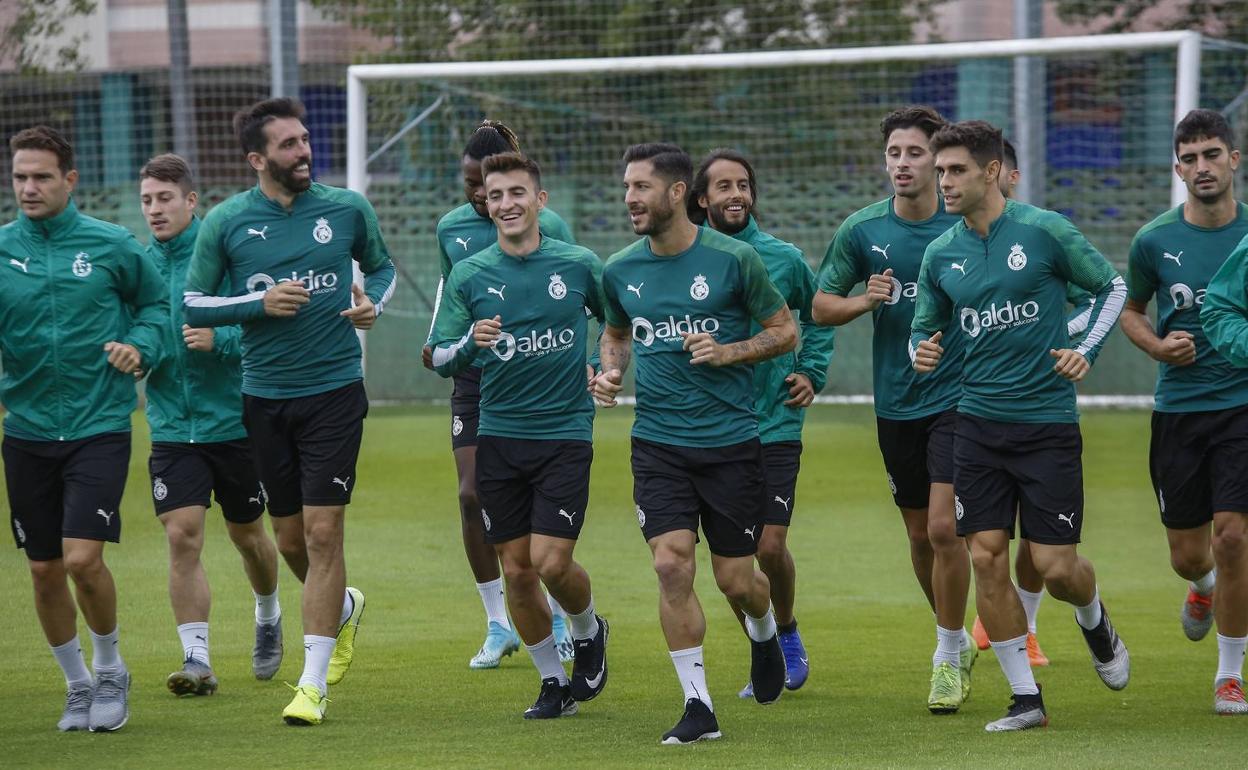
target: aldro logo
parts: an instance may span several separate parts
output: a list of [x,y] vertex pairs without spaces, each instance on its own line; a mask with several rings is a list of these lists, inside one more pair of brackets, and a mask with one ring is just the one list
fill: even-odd
[[917,298],[917,282],[908,282],[904,284],[895,278],[890,277],[892,288],[892,292],[889,298],[883,302],[886,305],[896,305],[903,297],[912,301]]
[[289,280],[300,283],[312,294],[323,294],[335,291],[338,281],[338,276],[335,272],[319,273],[311,269],[301,275],[296,271],[292,271],[289,276],[281,276],[276,280],[271,276],[265,273],[257,273],[250,276],[246,282],[247,293],[263,292],[274,286],[277,282]]
[[510,361],[518,352],[525,357],[540,356],[569,349],[576,340],[575,331],[567,328],[557,331],[549,328],[541,332],[532,329],[526,334],[518,337],[507,332],[503,332],[490,348],[501,361]]
[[1200,289],[1195,291],[1187,285],[1182,283],[1176,283],[1170,287],[1169,294],[1174,306],[1175,311],[1183,311],[1202,306],[1206,295],[1206,289]]
[[1008,299],[1003,306],[993,302],[988,309],[963,308],[960,313],[960,325],[964,332],[973,339],[978,337],[983,332],[991,332],[1030,324],[1038,320],[1040,307],[1034,299],[1016,305]]
[[666,342],[680,342],[683,335],[702,333],[714,335],[720,331],[720,323],[715,317],[695,318],[686,313],[681,319],[671,316],[654,323],[643,317],[637,317],[632,320],[632,336],[635,341],[646,347],[650,347],[656,339]]

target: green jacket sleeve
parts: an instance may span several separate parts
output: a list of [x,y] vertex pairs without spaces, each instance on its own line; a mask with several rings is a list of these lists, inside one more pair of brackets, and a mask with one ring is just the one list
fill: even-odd
[[469,367],[481,349],[477,347],[472,337],[474,322],[466,297],[461,287],[469,273],[464,269],[467,263],[462,263],[452,271],[445,284],[431,339],[433,369],[442,377],[454,376]]
[[214,209],[206,217],[196,238],[195,248],[188,271],[183,301],[185,323],[196,328],[239,324],[264,317],[263,291],[250,292],[241,296],[217,296],[227,274],[227,259],[221,241],[221,217],[212,215],[218,211]]
[[801,344],[797,355],[796,370],[810,379],[815,392],[820,393],[826,384],[828,367],[834,348],[835,327],[821,327],[813,321],[812,308],[816,287],[815,275],[799,252],[795,252],[791,263],[793,275],[791,283],[793,296],[787,299],[789,306],[798,310]]
[[587,359],[587,364],[597,371],[600,366],[599,344],[605,325],[605,308],[606,304],[602,281],[603,266],[601,260],[595,255],[589,252],[587,262],[591,280],[591,292],[586,297],[586,314],[597,321],[598,331]]
[[1207,337],[1215,349],[1236,367],[1248,367],[1248,261],[1248,238],[1244,238],[1234,250],[1208,284],[1204,301],[1200,313],[1200,320]]
[[617,296],[613,281],[607,275],[608,264],[603,271],[604,317],[606,324],[614,327],[627,329],[631,327],[631,320],[620,303]]
[[932,266],[935,262],[934,253],[930,245],[922,260],[918,282],[915,314],[912,322],[911,337],[908,346],[909,359],[913,362],[919,343],[930,338],[934,334],[947,328],[952,317],[953,305],[947,294],[940,288],[934,275]]
[[1064,216],[1054,213],[1044,221],[1045,230],[1054,238],[1058,246],[1055,268],[1068,281],[1096,295],[1086,334],[1074,349],[1093,364],[1113,328],[1124,306],[1127,293],[1126,283],[1100,252]]
[[353,258],[357,261],[364,276],[364,291],[374,306],[376,315],[380,316],[393,295],[396,285],[396,271],[381,234],[379,223],[373,207],[362,195],[354,194],[351,198],[362,223],[357,229],[352,251]]
[[1067,284],[1066,298],[1068,303],[1074,307],[1067,316],[1067,328],[1068,336],[1072,339],[1078,339],[1088,328],[1096,300],[1095,295],[1082,288],[1072,284]]
[[747,308],[752,318],[760,323],[770,317],[786,306],[785,300],[768,276],[765,265],[755,248],[743,245],[743,249],[738,255],[742,283],[741,290]]
[[133,236],[128,236],[118,245],[120,267],[120,295],[130,309],[131,325],[122,341],[135,347],[141,355],[141,365],[144,371],[151,371],[166,354],[164,335],[170,314],[169,298],[158,268],[155,263]]

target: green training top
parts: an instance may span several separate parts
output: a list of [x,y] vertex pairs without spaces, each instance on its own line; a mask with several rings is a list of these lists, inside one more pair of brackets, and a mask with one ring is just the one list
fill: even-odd
[[170,310],[158,270],[128,229],[81,214],[72,200],[62,212],[48,219],[31,220],[23,213],[0,230],[0,399],[7,411],[3,422],[6,436],[39,441],[75,440],[106,433],[131,431],[130,416],[136,406],[135,379],[108,364],[104,345],[112,340],[130,344],[140,352],[142,370],[151,371],[165,354],[163,333]]
[[231,441],[247,438],[247,432],[242,422],[240,329],[236,326],[221,326],[214,329],[213,348],[210,352],[187,350],[183,334],[184,317],[182,300],[187,271],[200,227],[197,216],[184,231],[165,243],[153,238],[146,251],[162,275],[170,303],[170,311],[165,328],[167,354],[149,374],[146,386],[146,414],[153,442],[202,443]]
[[758,437],[758,422],[753,409],[753,375],[750,365],[716,366],[690,364],[691,355],[683,349],[683,334],[709,333],[722,345],[749,339],[752,320],[763,321],[785,307],[784,299],[770,281],[760,256],[751,246],[708,228],[700,228],[691,247],[674,256],[656,256],[650,249],[649,237],[640,239],[609,259],[602,275],[608,325],[630,329],[636,361],[637,404],[632,436],[657,443],[691,447],[719,447],[740,443]]
[[875,411],[882,418],[896,420],[913,420],[951,409],[957,404],[963,343],[951,333],[957,326],[951,326],[944,335],[947,364],[930,374],[922,375],[914,371],[906,349],[915,309],[919,274],[924,252],[928,245],[960,220],[958,216],[945,213],[942,202],[936,214],[923,221],[910,221],[895,215],[894,198],[890,197],[855,212],[842,223],[828,248],[819,272],[819,290],[845,297],[855,286],[892,268],[893,295],[873,311],[873,388]]
[[985,419],[1016,423],[1069,423],[1078,421],[1074,384],[1054,372],[1050,350],[1072,347],[1066,318],[1067,282],[1096,293],[1093,316],[1084,339],[1073,348],[1092,363],[1121,312],[1126,292],[1125,281],[1065,216],[1009,199],[1002,214],[991,226],[985,239],[960,221],[928,246],[922,265],[910,347],[911,357],[918,343],[957,321],[952,336],[962,338],[966,344],[962,372],[963,393],[957,410]]
[[[380,315],[395,289],[395,270],[382,238],[374,210],[363,196],[348,190],[315,184],[295,197],[290,211],[265,196],[258,186],[228,199],[208,212],[198,236],[187,278],[185,299],[187,323],[194,327],[242,325],[242,393],[270,399],[289,399],[329,391],[362,379],[361,349],[354,325],[339,313],[352,307],[353,259],[365,275],[364,290]],[[310,291],[310,301],[292,317],[268,317],[263,310],[263,295],[276,282],[296,280]],[[227,277],[231,294],[220,297]]]
[[1234,366],[1211,346],[1200,324],[1201,307],[1205,301],[1207,284],[1248,232],[1248,206],[1240,203],[1234,220],[1221,228],[1205,229],[1184,220],[1182,205],[1167,211],[1139,230],[1131,244],[1127,279],[1129,299],[1146,304],[1157,296],[1157,335],[1163,337],[1174,330],[1192,333],[1196,351],[1196,362],[1183,367],[1159,362],[1155,394],[1155,409],[1160,412],[1188,412],[1222,410],[1248,404],[1248,371]]
[[[786,441],[800,441],[806,409],[784,406],[789,397],[789,385],[784,382],[790,374],[799,373],[809,377],[816,394],[826,385],[828,365],[833,351],[835,328],[815,325],[811,310],[815,289],[815,276],[797,247],[762,231],[751,215],[746,227],[732,236],[750,245],[759,253],[770,279],[785,300],[788,307],[799,311],[800,327],[800,350],[754,364],[754,409],[759,421],[760,441],[765,444]],[[749,331],[751,335],[761,332],[761,326],[754,324]]]
[[[455,374],[478,361],[482,369],[479,433],[510,438],[592,440],[593,402],[587,390],[585,351],[589,316],[603,320],[602,263],[596,255],[582,247],[543,236],[537,250],[523,257],[508,256],[495,244],[456,264],[447,280],[434,326],[433,359],[435,370],[444,377]],[[503,334],[491,349],[478,348],[471,336],[475,321],[501,316]]]
[[1205,335],[1212,346],[1233,365],[1239,367],[1248,367],[1248,235],[1235,248],[1207,285],[1205,297],[1200,313],[1200,318]]

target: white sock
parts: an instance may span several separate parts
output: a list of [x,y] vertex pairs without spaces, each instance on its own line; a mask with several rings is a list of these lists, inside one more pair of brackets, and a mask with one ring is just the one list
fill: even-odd
[[1094,589],[1094,595],[1091,602],[1087,605],[1083,606],[1077,606],[1075,609],[1076,618],[1079,625],[1086,630],[1093,630],[1101,623],[1102,615],[1098,589]]
[[759,642],[767,641],[777,634],[777,629],[773,611],[770,604],[764,616],[760,618],[754,618],[747,613],[743,612],[747,634],[752,641]]
[[193,658],[205,664],[210,666],[209,649],[209,624],[205,622],[193,622],[177,625],[177,632],[182,644],[184,652],[184,659]]
[[1027,626],[1029,633],[1036,634],[1036,621],[1039,605],[1044,594],[1043,590],[1034,593],[1026,590],[1021,587],[1015,587],[1026,614]]
[[965,635],[964,629],[960,628],[953,630],[947,629],[937,625],[937,647],[932,660],[934,666],[943,663],[949,663],[956,667],[960,665],[960,655]]
[[91,686],[93,680],[91,674],[86,665],[79,639],[76,634],[70,641],[58,646],[49,646],[64,674],[68,688],[78,688]]
[[1027,638],[1025,634],[1016,638],[1000,642],[990,642],[1004,674],[1014,694],[1027,695],[1039,694],[1039,690],[1035,682],[1026,648]]
[[253,592],[256,604],[255,611],[255,619],[258,624],[267,625],[275,624],[281,618],[281,610],[278,591],[276,588],[271,594],[265,595]]
[[556,599],[551,594],[547,593],[546,595],[549,607],[553,617],[567,617],[567,613]]
[[1218,633],[1217,637],[1218,647],[1218,671],[1215,677],[1215,682],[1225,679],[1232,678],[1242,681],[1242,672],[1246,647],[1248,647],[1248,637],[1229,637]]
[[336,642],[335,637],[330,637],[311,635],[304,635],[305,660],[303,671],[298,683],[299,687],[308,684],[315,686],[322,695],[327,694],[327,675],[329,664]]
[[1210,595],[1214,592],[1216,580],[1216,568],[1215,568],[1202,577],[1195,581],[1190,581],[1190,586],[1193,591],[1202,596],[1206,597]]
[[574,614],[567,614],[567,620],[573,639],[591,639],[598,634],[599,625],[595,613],[592,595],[586,608],[582,612]]
[[685,700],[698,699],[713,711],[712,701],[706,683],[705,669],[703,663],[703,646],[669,652],[682,686]]
[[93,648],[93,659],[92,668],[97,674],[101,672],[117,672],[126,670],[126,666],[120,655],[118,646],[119,638],[119,629],[115,628],[111,633],[104,635],[99,635],[90,630]]
[[340,627],[347,622],[354,609],[354,601],[349,591],[344,591],[344,598],[339,623]]
[[485,583],[477,583],[476,586],[482,600],[487,617],[487,622],[495,622],[507,629],[511,628],[506,609],[503,579],[499,578]]
[[569,682],[567,676],[559,657],[553,634],[534,645],[524,645],[543,680],[551,678],[557,679],[560,685],[565,685]]

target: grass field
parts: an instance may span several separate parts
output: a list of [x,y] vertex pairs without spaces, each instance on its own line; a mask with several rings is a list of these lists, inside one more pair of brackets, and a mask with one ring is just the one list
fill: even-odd
[[146,434],[138,427],[124,510],[124,543],[105,552],[119,584],[122,651],[134,676],[131,723],[113,735],[57,734],[64,684],[35,621],[24,557],[11,547],[0,548],[5,626],[0,640],[0,767],[91,767],[724,767],[926,766],[1242,767],[1247,721],[1215,717],[1211,710],[1211,680],[1217,662],[1214,635],[1195,645],[1183,636],[1176,617],[1185,587],[1171,572],[1146,470],[1148,417],[1144,412],[1090,412],[1084,419],[1087,519],[1082,550],[1098,566],[1100,590],[1132,655],[1132,682],[1124,692],[1110,692],[1097,678],[1069,607],[1046,597],[1040,611],[1040,639],[1054,664],[1038,671],[1052,722],[1046,730],[987,736],[982,725],[1004,713],[1009,691],[990,651],[976,665],[972,698],[957,716],[934,717],[925,708],[934,632],[932,618],[911,573],[901,522],[889,499],[868,407],[817,407],[811,412],[791,543],[798,567],[798,616],[813,668],[809,684],[766,709],[734,697],[749,672],[748,644],[712,583],[706,551],[701,552],[698,590],[709,618],[706,664],[724,739],[691,747],[662,747],[657,739],[681,715],[681,696],[657,622],[656,583],[633,510],[626,449],[631,413],[625,409],[599,414],[590,512],[577,554],[593,578],[597,607],[612,622],[609,687],[574,718],[532,724],[519,716],[537,693],[536,673],[522,652],[494,671],[469,671],[466,664],[483,637],[483,613],[460,547],[445,408],[375,409],[370,417],[346,534],[349,581],[368,595],[355,663],[344,683],[333,689],[326,724],[309,730],[286,727],[279,717],[301,668],[298,583],[282,568],[287,658],[274,682],[257,682],[249,675],[253,600],[216,510],[212,510],[205,561],[214,590],[211,656],[222,686],[216,697],[177,700],[164,689],[164,677],[180,664],[180,650],[167,600],[165,546],[148,494]]

